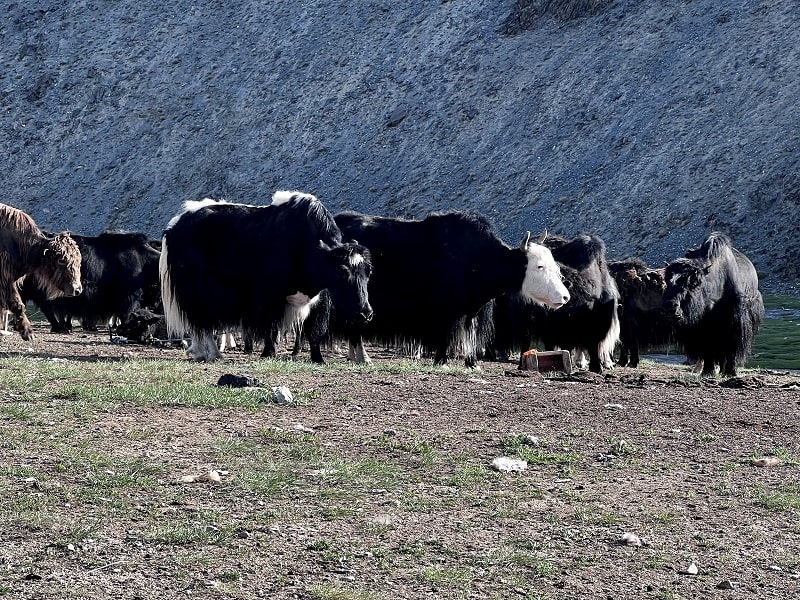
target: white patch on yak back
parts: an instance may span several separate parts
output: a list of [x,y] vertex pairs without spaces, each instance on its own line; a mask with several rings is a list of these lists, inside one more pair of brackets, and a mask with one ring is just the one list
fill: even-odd
[[528,261],[525,277],[520,291],[523,297],[530,301],[549,306],[556,309],[569,301],[570,295],[563,283],[560,270],[549,249],[542,245],[529,242],[525,248]]
[[194,212],[208,206],[223,204],[231,204],[224,200],[218,200],[210,198],[205,198],[201,200],[191,200],[184,202],[183,208],[184,208],[183,212]]
[[358,253],[356,253],[349,257],[349,263],[351,267],[356,267],[364,263],[364,256]]
[[273,206],[278,206],[287,203],[293,199],[298,198],[305,198],[312,201],[316,201],[317,199],[314,195],[295,190],[294,191],[284,190],[274,191],[271,204]]
[[195,212],[203,208],[214,205],[225,204],[231,204],[223,200],[217,200],[209,198],[206,198],[201,200],[188,200],[183,203],[182,211],[175,215],[168,223],[166,229],[171,229],[179,220],[184,214]]

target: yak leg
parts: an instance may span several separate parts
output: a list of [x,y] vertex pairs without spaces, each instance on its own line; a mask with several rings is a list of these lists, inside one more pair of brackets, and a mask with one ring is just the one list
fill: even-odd
[[588,353],[585,349],[581,348],[574,348],[572,351],[572,357],[574,366],[579,370],[583,370],[588,368],[588,359],[586,358]]
[[602,373],[602,367],[598,347],[588,348],[589,358],[589,371],[596,373]]
[[372,362],[365,349],[363,343],[363,341],[360,334],[354,334],[349,337],[348,356],[348,360],[354,362],[368,364]]
[[640,351],[639,347],[638,340],[636,340],[631,343],[630,350],[630,359],[629,366],[633,368],[637,368],[640,361]]
[[321,345],[319,340],[311,340],[309,343],[310,358],[313,363],[320,364],[325,364],[321,351]]
[[715,359],[713,353],[709,352],[704,355],[703,360],[703,366],[701,376],[711,376],[715,375]]
[[254,351],[254,340],[252,334],[245,329],[243,332],[243,344],[244,342],[243,352],[246,354],[252,354]]
[[261,354],[261,358],[272,358],[276,356],[276,342],[277,332],[274,327],[270,327],[270,332],[265,336],[264,343],[264,347]]
[[[305,335],[308,339],[310,356],[312,362],[318,364],[325,364],[321,350],[321,345],[327,341],[329,334],[327,327],[327,321],[315,319],[312,311],[312,315],[304,328]],[[301,344],[302,346],[302,337],[298,335]],[[369,361],[369,357],[366,357],[367,361]],[[362,354],[362,359],[365,357]]]
[[293,358],[301,355],[303,343],[302,339],[304,332],[304,328],[302,324],[300,325],[296,325],[293,327],[295,335],[293,347],[291,354]]
[[[623,367],[629,366],[636,366],[632,364],[629,365],[628,350],[627,346],[623,342],[620,345],[620,350],[618,364]],[[632,359],[630,362],[633,363]],[[633,354],[631,351],[631,355]]]
[[11,316],[11,312],[5,308],[1,310],[3,316],[2,320],[3,324],[3,328],[0,334],[5,335],[10,335],[14,332],[10,332],[9,328]]
[[11,282],[10,288],[6,290],[7,302],[0,302],[0,306],[5,305],[10,312],[15,316],[15,329],[25,341],[29,341],[33,339],[33,329],[25,311],[25,305],[21,299],[18,287],[15,282]]
[[737,373],[735,358],[733,355],[727,355],[724,360],[723,364],[721,364],[720,370],[724,375],[729,376],[736,376],[736,371]]
[[444,347],[440,346],[436,350],[434,361],[434,366],[442,366],[446,365],[448,357],[447,354],[447,347],[445,344]]
[[295,342],[296,353],[299,354],[302,348],[302,339],[304,335],[309,343],[309,352],[312,363],[321,364],[325,364],[320,347],[327,337],[327,330],[314,320],[312,315],[310,322],[299,328]]
[[478,367],[477,353],[478,349],[478,323],[476,317],[467,317],[464,328],[462,345],[465,358],[465,367],[473,369]]
[[192,336],[192,342],[190,346],[186,351],[188,357],[197,361],[212,362],[221,356],[215,337],[211,331],[204,331],[200,332],[195,332]]
[[448,359],[448,351],[450,344],[449,336],[447,336],[437,344],[435,353],[434,358],[434,366],[446,366]]

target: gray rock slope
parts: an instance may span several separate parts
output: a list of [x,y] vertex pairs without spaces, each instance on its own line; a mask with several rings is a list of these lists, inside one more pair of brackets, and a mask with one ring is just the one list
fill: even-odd
[[756,264],[766,289],[795,292],[800,268],[800,36],[800,4],[794,0],[654,0],[337,1],[295,0],[216,2],[98,2],[65,0],[8,3],[0,27],[0,169],[6,202],[28,211],[42,227],[94,234],[106,228],[140,230],[157,237],[185,200],[209,196],[247,203],[267,203],[274,189],[298,189],[314,193],[335,212],[343,209],[402,216],[421,216],[432,210],[469,209],[487,214],[507,243],[517,244],[524,231],[595,232],[605,239],[611,257],[639,255],[655,265],[674,258],[715,230],[725,231]]

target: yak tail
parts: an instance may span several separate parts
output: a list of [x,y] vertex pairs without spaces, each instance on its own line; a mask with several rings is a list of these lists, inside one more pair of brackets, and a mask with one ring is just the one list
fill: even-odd
[[299,336],[302,331],[302,327],[310,315],[311,311],[320,301],[320,296],[319,294],[303,302],[298,291],[297,295],[287,297],[287,302],[285,307],[283,320],[280,326],[280,334],[285,335],[290,333],[294,333]]
[[613,364],[613,359],[615,348],[620,339],[621,329],[618,311],[618,302],[614,300],[610,326],[605,338],[598,343],[598,353],[602,363],[605,368],[610,368]]
[[742,302],[738,309],[739,313],[737,316],[740,322],[741,331],[737,337],[737,345],[735,359],[737,364],[743,364],[749,356],[752,350],[752,343],[762,323],[764,315],[763,297],[757,290],[753,296],[742,298]]
[[179,305],[171,279],[169,265],[169,251],[166,236],[162,240],[162,249],[159,261],[159,272],[160,276],[162,300],[168,336],[184,336],[189,330],[185,316]]

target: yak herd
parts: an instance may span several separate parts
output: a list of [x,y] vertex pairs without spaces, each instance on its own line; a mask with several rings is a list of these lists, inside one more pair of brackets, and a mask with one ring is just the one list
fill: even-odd
[[167,225],[160,241],[135,232],[109,231],[96,236],[42,232],[27,213],[0,203],[0,309],[13,319],[16,331],[27,341],[33,334],[24,306],[29,300],[41,309],[55,332],[69,333],[76,318],[86,330],[107,324],[110,332],[137,342],[187,340],[189,357],[210,362],[222,356],[222,341],[241,334],[246,353],[261,345],[263,357],[275,356],[280,339],[293,332],[295,355],[307,341],[312,362],[323,362],[321,347],[335,338],[348,341],[350,361],[369,362],[365,341],[389,345],[443,364],[456,355],[472,368],[482,360],[504,360],[539,343],[547,349],[569,349],[594,372],[617,365],[636,367],[643,351],[667,345],[679,347],[706,375],[718,372],[731,377],[746,359],[765,313],[755,267],[718,231],[663,268],[652,268],[636,257],[608,262],[604,240],[586,232],[569,239],[546,234],[533,241],[527,233],[518,247],[506,246],[483,215],[458,211],[431,214],[419,221],[347,212],[333,216],[317,198],[303,192],[276,191],[269,205],[255,206],[208,199],[189,202]]

